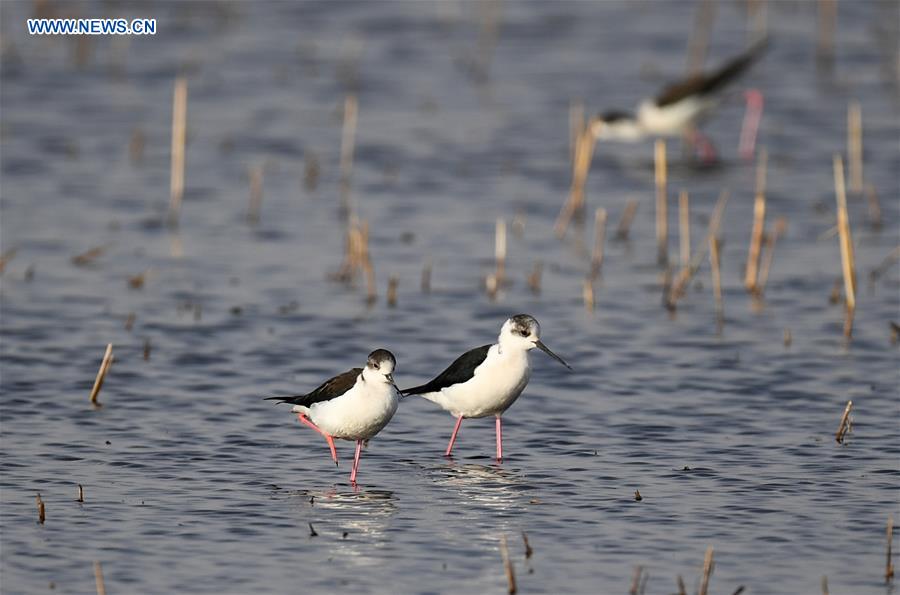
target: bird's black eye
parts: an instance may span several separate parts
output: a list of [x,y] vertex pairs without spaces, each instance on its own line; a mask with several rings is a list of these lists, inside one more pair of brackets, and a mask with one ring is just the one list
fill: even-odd
[[376,370],[380,368],[380,365],[377,363],[373,362],[372,365],[375,370],[376,368]]
[[527,330],[521,329],[522,330],[518,330],[517,333],[518,334],[523,337],[527,337],[529,336],[529,332]]

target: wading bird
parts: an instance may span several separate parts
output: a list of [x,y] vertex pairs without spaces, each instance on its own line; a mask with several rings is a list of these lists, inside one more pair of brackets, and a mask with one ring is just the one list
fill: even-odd
[[380,432],[392,418],[397,409],[400,396],[392,376],[397,361],[392,353],[383,349],[377,349],[369,355],[365,368],[354,368],[330,379],[308,394],[288,397],[270,397],[266,399],[293,404],[292,412],[297,413],[299,421],[314,429],[325,437],[336,465],[338,460],[334,443],[334,438],[357,441],[353,465],[351,469],[350,481],[355,484],[358,471],[361,452],[364,443]]
[[444,456],[450,456],[463,419],[496,416],[496,458],[502,461],[502,415],[517,399],[527,384],[530,376],[529,351],[535,348],[542,350],[571,370],[570,366],[561,358],[551,351],[540,339],[540,325],[536,319],[525,313],[507,319],[502,327],[496,344],[479,347],[464,353],[439,375],[426,384],[401,391],[405,395],[418,395],[437,404],[458,418]]

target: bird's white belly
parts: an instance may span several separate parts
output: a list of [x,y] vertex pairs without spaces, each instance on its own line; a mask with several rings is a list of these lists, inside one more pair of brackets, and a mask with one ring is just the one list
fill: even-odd
[[[399,394],[393,385],[372,386],[364,382],[358,382],[351,391],[333,400],[317,403],[308,408],[303,408],[312,422],[322,430],[335,438],[351,440],[367,440],[373,437],[384,428],[396,412],[399,401]],[[295,407],[295,411],[302,412],[300,407]]]
[[527,385],[530,375],[530,368],[526,355],[522,353],[522,357],[511,360],[499,359],[482,364],[469,381],[443,389],[438,393],[432,393],[432,400],[454,415],[470,418],[476,418],[500,414],[513,404]]
[[651,101],[646,101],[641,104],[638,110],[638,118],[641,125],[649,134],[660,136],[677,136],[683,134],[689,127],[694,125],[713,104],[709,101],[691,97],[660,108]]

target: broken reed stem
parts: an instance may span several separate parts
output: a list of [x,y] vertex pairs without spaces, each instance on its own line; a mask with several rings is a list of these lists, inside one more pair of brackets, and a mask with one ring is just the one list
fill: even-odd
[[656,199],[656,213],[657,263],[664,266],[668,261],[668,226],[667,203],[667,177],[666,144],[663,139],[657,139],[655,143],[654,152]]
[[715,305],[717,329],[721,330],[723,319],[723,305],[720,268],[719,247],[719,241],[716,236],[711,235],[708,239],[709,247]]
[[888,584],[891,582],[894,575],[894,568],[892,560],[892,551],[893,529],[893,516],[889,514],[887,522],[887,542],[886,561],[885,580]]
[[169,222],[174,225],[178,223],[184,190],[185,170],[186,113],[187,107],[187,81],[183,75],[176,78],[173,95],[171,147],[170,188]]
[[351,94],[346,96],[344,106],[339,170],[340,172],[340,208],[345,215],[351,212],[349,193],[353,162],[358,109],[357,97]]
[[107,251],[107,246],[103,245],[92,248],[71,258],[72,265],[83,266],[87,265]]
[[593,155],[595,142],[589,126],[585,126],[579,133],[573,166],[572,182],[568,199],[562,208],[554,226],[554,233],[561,239],[565,236],[568,226],[572,219],[582,212],[584,205],[584,189]]
[[496,222],[495,231],[495,259],[496,269],[495,274],[498,284],[503,284],[505,277],[505,264],[507,252],[507,228],[505,219],[499,217]]
[[495,274],[491,272],[485,279],[485,288],[490,300],[492,303],[496,299],[499,287]]
[[874,184],[867,184],[865,190],[868,208],[868,215],[871,226],[875,231],[879,231],[882,227],[882,213],[877,191]]
[[606,231],[607,217],[607,212],[605,208],[598,208],[595,212],[595,239],[592,256],[591,269],[591,278],[594,279],[599,275],[603,264],[604,256],[604,248]]
[[850,430],[851,426],[851,421],[850,416],[852,408],[852,401],[848,401],[840,421],[839,427],[836,433],[836,440],[839,444],[843,444],[845,436]]
[[112,345],[110,342],[107,346],[90,395],[90,403],[93,405],[98,405],[98,396],[113,359],[112,352]]
[[818,64],[820,68],[830,69],[833,62],[833,57],[834,37],[836,26],[837,0],[818,0],[818,21],[817,44],[816,52]]
[[394,275],[389,278],[387,293],[387,305],[391,308],[396,307],[397,303],[397,297],[398,279]]
[[[709,242],[704,242],[699,246],[687,265],[682,268],[672,285],[667,301],[667,307],[672,309],[677,305],[677,301],[684,295],[688,284],[699,268],[709,248]],[[723,212],[729,195],[727,190],[722,190],[710,218],[709,227],[707,234],[707,238],[717,238]]]
[[583,280],[583,299],[586,310],[590,313],[593,313],[595,304],[594,297],[594,289],[592,280],[590,275]]
[[626,203],[626,205],[616,231],[615,239],[619,241],[624,241],[628,239],[630,228],[638,206],[638,200],[634,198],[630,198]]
[[849,103],[847,116],[848,120],[847,127],[847,156],[849,168],[850,188],[852,193],[859,194],[863,193],[863,162],[862,117],[861,106],[858,100],[854,100]]
[[683,579],[681,575],[677,575],[677,577],[676,582],[679,590],[678,591],[678,595],[687,595],[686,589],[685,586]]
[[84,502],[84,493],[83,486],[80,484],[77,485],[78,489],[78,495],[77,502],[82,503]]
[[525,556],[526,560],[530,558],[533,554],[533,550],[530,545],[528,537],[525,531],[522,531],[522,536],[525,549]]
[[698,74],[702,69],[705,61],[711,29],[715,17],[716,9],[716,4],[714,0],[702,0],[698,3],[694,24],[693,32],[689,41],[687,71],[688,75]]
[[38,513],[38,517],[39,523],[43,525],[45,522],[45,505],[41,497],[40,493],[36,493],[36,504]]
[[762,296],[765,290],[769,273],[774,257],[774,252],[777,241],[785,232],[787,228],[787,221],[783,216],[775,220],[774,229],[771,234],[766,234],[765,248],[766,252],[759,275],[759,279],[755,290],[756,296]]
[[93,565],[97,595],[106,595],[105,584],[101,564],[99,561],[94,561]]
[[698,592],[699,595],[707,595],[708,593],[709,581],[714,568],[713,557],[713,547],[709,546],[706,551],[703,568],[703,572],[700,585]]
[[828,583],[827,576],[823,575],[822,577],[821,584],[822,594],[825,595],[829,595],[829,588]]
[[896,260],[900,259],[900,244],[887,255],[877,267],[870,272],[869,277],[872,282],[876,281],[886,272],[887,272]]
[[855,308],[856,275],[854,254],[847,208],[843,161],[839,154],[834,154],[833,159],[835,193],[837,204],[837,217],[840,243],[841,261],[844,284],[846,305],[846,314],[844,328],[844,335],[848,340],[852,333],[852,326]]
[[682,268],[687,268],[690,262],[691,257],[690,252],[690,230],[689,197],[686,190],[681,190],[679,197],[679,228],[680,250],[680,259]]
[[427,294],[431,292],[431,283],[432,269],[433,267],[432,262],[429,258],[423,267],[421,278],[421,292]]
[[629,595],[638,595],[641,579],[643,572],[643,568],[641,565],[637,565],[634,570],[632,581],[629,591]]
[[754,202],[754,216],[744,281],[745,287],[751,294],[755,291],[758,281],[759,261],[762,241],[764,233],[766,209],[766,181],[767,153],[765,149],[761,149],[757,166],[756,191]]
[[580,99],[570,101],[569,118],[569,137],[570,159],[574,166],[581,131],[585,129],[586,124],[584,120],[584,115],[585,111],[584,104]]
[[262,165],[257,165],[250,168],[250,192],[247,219],[249,223],[254,224],[258,223],[260,219],[260,213],[263,196],[263,169]]
[[540,294],[541,290],[541,283],[543,264],[539,261],[534,264],[532,272],[528,275],[527,283],[532,292],[536,295]]
[[509,595],[514,595],[517,591],[516,583],[513,565],[510,558],[506,536],[503,534],[500,539],[500,549],[508,585],[508,591]]
[[369,252],[369,231],[368,222],[364,221],[360,226],[360,239],[361,251],[360,260],[364,271],[366,275],[367,285],[367,296],[366,300],[368,304],[373,304],[377,299],[377,291],[374,271]]
[[0,254],[0,273],[2,273],[5,269],[6,264],[14,258],[17,252],[17,248],[12,248]]

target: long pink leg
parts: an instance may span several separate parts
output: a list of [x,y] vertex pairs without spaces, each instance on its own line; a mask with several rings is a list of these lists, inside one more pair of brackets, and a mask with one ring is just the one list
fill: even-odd
[[746,160],[750,160],[754,157],[757,134],[763,110],[764,102],[762,93],[756,89],[750,89],[745,92],[746,108],[741,130],[739,145],[739,153],[742,159]]
[[361,453],[362,444],[362,440],[357,440],[355,453],[354,457],[354,461],[351,469],[351,473],[350,480],[351,484],[355,484],[358,470],[360,457]]
[[333,461],[334,461],[336,466],[338,466],[338,460],[334,443],[332,436],[324,432],[303,414],[298,414],[299,421],[312,428],[325,437],[329,447]]
[[708,164],[717,162],[717,153],[713,144],[704,134],[694,127],[688,133],[688,139],[691,145],[695,147],[700,156],[703,163]]
[[502,450],[502,421],[499,415],[496,418],[496,456],[498,461],[502,461],[503,457]]
[[454,429],[447,448],[444,456],[451,456],[451,452],[457,437],[463,417],[461,414],[457,419]]

